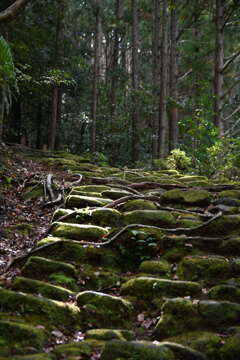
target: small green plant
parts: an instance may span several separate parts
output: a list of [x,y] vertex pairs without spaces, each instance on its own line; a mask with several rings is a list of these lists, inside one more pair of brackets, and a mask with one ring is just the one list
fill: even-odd
[[176,149],[172,150],[169,156],[165,159],[159,158],[161,159],[154,159],[153,161],[153,165],[155,169],[164,170],[170,170],[170,169],[183,171],[188,170],[191,164],[191,158],[186,155],[185,151],[179,149]]

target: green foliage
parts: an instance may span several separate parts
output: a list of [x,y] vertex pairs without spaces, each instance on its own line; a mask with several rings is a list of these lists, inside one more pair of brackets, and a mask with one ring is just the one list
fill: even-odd
[[232,178],[239,177],[240,175],[240,138],[238,137],[236,138],[222,138],[221,140],[217,140],[214,145],[208,148],[207,151],[208,160],[206,164],[202,164],[202,172],[208,175],[213,176]]
[[154,168],[162,170],[166,170],[171,169],[183,171],[188,170],[190,166],[191,162],[191,158],[186,155],[185,151],[178,149],[173,149],[167,159],[155,159],[153,160],[153,164]]

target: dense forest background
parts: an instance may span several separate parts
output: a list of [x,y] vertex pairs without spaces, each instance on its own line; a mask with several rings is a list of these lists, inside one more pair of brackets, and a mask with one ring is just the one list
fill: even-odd
[[[0,141],[15,142],[38,149],[63,150],[78,154],[95,154],[99,162],[129,166],[133,164],[140,166],[154,164],[159,167],[175,166],[184,168],[189,166],[189,158],[195,172],[212,175],[220,171],[236,176],[240,165],[240,40],[240,0],[87,0],[2,0],[0,6],[0,98]],[[6,16],[8,10],[18,3],[24,3],[13,16]]]

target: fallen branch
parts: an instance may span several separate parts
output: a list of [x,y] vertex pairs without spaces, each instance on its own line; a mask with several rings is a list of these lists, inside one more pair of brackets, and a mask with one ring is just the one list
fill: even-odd
[[54,195],[52,188],[52,180],[53,176],[52,174],[48,174],[46,181],[46,187],[50,195],[51,200],[53,201],[55,196]]

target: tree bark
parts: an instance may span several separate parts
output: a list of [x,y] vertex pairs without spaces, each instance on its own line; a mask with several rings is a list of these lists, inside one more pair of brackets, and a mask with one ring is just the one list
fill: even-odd
[[138,134],[140,118],[139,107],[139,98],[138,93],[139,86],[138,53],[138,27],[137,4],[137,0],[131,0],[132,20],[132,164],[136,163],[140,158],[139,147],[139,134]]
[[[58,123],[60,122],[59,118],[61,115],[62,97],[62,93],[60,89],[60,84],[55,83],[52,90],[51,109],[50,133],[49,138],[49,150],[55,150],[57,131]],[[64,32],[63,25],[64,27],[63,20],[63,15],[65,11],[66,0],[62,0],[59,4],[58,9],[58,15],[56,31],[56,46],[54,64],[54,69],[60,69],[62,65],[63,53],[63,46]]]
[[10,6],[5,10],[1,12],[0,13],[0,23],[1,23],[13,20],[17,15],[20,9],[24,6],[28,4],[31,0],[17,0]]
[[97,126],[97,116],[98,94],[98,89],[100,62],[100,58],[99,54],[100,50],[100,42],[101,28],[100,7],[100,0],[96,0],[96,23],[95,32],[94,53],[94,63],[93,84],[93,93],[92,114],[92,122],[91,143],[91,149],[92,153],[96,152],[97,148],[96,140]]
[[153,115],[152,120],[152,155],[153,159],[158,158],[158,142],[159,128],[158,130],[159,124],[159,111],[157,110],[158,106],[159,90],[159,69],[160,65],[159,60],[160,33],[160,0],[153,0],[153,4],[154,16],[153,22],[152,45],[152,75],[153,97],[154,105],[156,106],[156,110]]
[[216,31],[215,46],[215,62],[214,85],[214,114],[215,112],[214,119],[214,124],[218,129],[218,134],[220,138],[223,133],[223,107],[224,103],[223,96],[223,77],[224,55],[224,36],[223,31],[224,25],[223,8],[224,0],[216,0],[216,10],[215,17],[216,15],[215,26]]
[[178,107],[177,103],[178,99],[178,41],[177,43],[178,35],[178,0],[172,0],[171,21],[171,37],[170,60],[170,102],[169,119],[169,150],[176,148],[178,141]]
[[167,119],[166,104],[167,98],[166,100],[167,94],[167,56],[168,44],[167,13],[167,0],[163,0],[162,5],[163,9],[162,14],[163,18],[162,23],[162,33],[161,56],[161,63],[160,84],[160,88],[159,111],[159,139],[158,148],[159,156],[164,156],[166,149],[166,135]]

